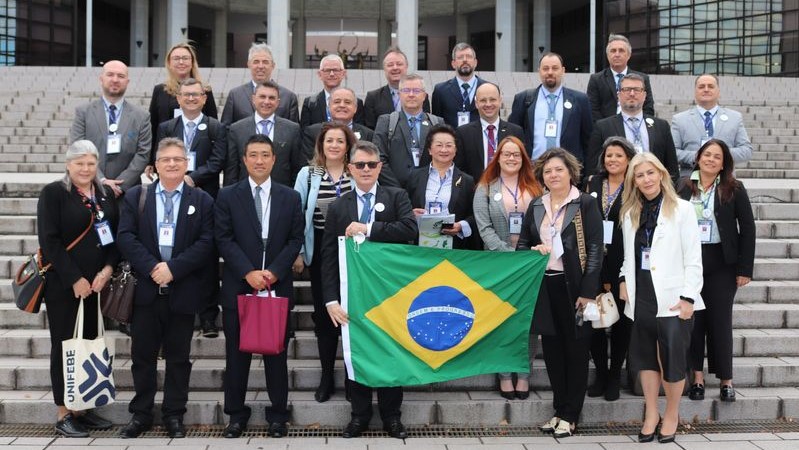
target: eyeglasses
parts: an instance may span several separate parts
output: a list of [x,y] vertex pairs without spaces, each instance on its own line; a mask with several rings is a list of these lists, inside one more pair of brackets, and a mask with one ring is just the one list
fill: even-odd
[[174,56],[170,57],[170,60],[174,62],[188,62],[192,60],[192,57],[190,56]]
[[521,153],[502,152],[501,155],[504,159],[521,159],[522,157]]
[[163,163],[167,164],[172,163],[178,163],[178,164],[186,162],[188,159],[185,157],[162,157],[157,159],[157,161]]
[[640,87],[624,87],[620,88],[620,91],[626,93],[634,93],[638,94],[642,93],[646,90],[645,89]]
[[399,91],[404,94],[408,94],[412,93],[416,95],[418,95],[424,92],[424,90],[420,88],[401,88]]
[[197,93],[191,92],[187,92],[185,93],[180,93],[181,96],[185,98],[200,98],[206,95],[204,92]]
[[345,70],[336,68],[332,68],[330,69],[320,69],[320,72],[324,74],[335,75],[337,75],[343,72]]
[[379,161],[370,161],[366,162],[360,161],[359,162],[355,162],[349,163],[354,167],[359,170],[363,170],[367,166],[371,169],[376,169],[380,163]]

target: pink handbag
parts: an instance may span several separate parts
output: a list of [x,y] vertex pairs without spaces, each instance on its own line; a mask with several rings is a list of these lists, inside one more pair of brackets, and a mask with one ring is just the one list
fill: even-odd
[[276,297],[271,295],[271,286],[267,286],[267,296],[259,296],[255,290],[252,294],[242,294],[237,296],[239,321],[240,325],[240,336],[239,351],[249,353],[268,355],[277,355],[284,351],[289,307],[289,300],[285,297]]

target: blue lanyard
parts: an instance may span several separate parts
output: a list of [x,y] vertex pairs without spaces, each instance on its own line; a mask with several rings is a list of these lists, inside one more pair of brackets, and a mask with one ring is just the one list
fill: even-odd
[[519,188],[518,178],[515,188],[516,189],[512,192],[502,179],[501,175],[500,177],[500,181],[504,188],[508,191],[509,195],[511,195],[514,201],[514,210],[518,212],[518,186]]
[[553,237],[556,234],[557,230],[557,221],[560,217],[562,213],[563,213],[570,202],[568,202],[559,208],[551,222],[550,225],[551,233]]
[[556,111],[556,106],[562,93],[562,88],[560,91],[553,101],[550,101],[548,94],[545,97],[547,101],[548,107],[549,116],[548,119],[553,120],[556,118],[555,109]]
[[715,192],[716,185],[715,180],[712,186],[708,192],[704,193],[700,193],[700,199],[703,205],[703,212],[704,214],[704,210],[708,210],[709,203],[711,198],[713,198],[714,190]]
[[175,200],[181,195],[181,191],[176,191],[172,199],[172,203],[170,209],[166,210],[166,205],[165,198],[166,200],[165,192],[167,191],[161,190],[160,192],[160,196],[162,200],[162,203],[164,207],[164,218],[167,219],[172,216]]
[[641,128],[644,121],[643,119],[639,121],[637,129],[630,126],[629,121],[630,118],[626,119],[628,120],[624,120],[625,126],[632,132],[634,136],[635,142],[643,144],[643,142],[641,139]]
[[609,213],[612,206],[616,199],[623,189],[624,183],[622,182],[617,188],[615,192],[611,195],[609,191],[609,180],[605,178],[605,182],[607,189],[608,194],[606,198],[606,204],[603,209],[604,216],[607,221]]
[[[344,177],[344,173],[342,173],[339,178],[338,182],[333,182],[335,187],[336,197],[338,199],[341,195],[341,184],[343,183]],[[330,179],[332,183],[333,179],[332,175],[328,172],[327,173],[327,174]]]
[[444,177],[443,178],[439,178],[440,183],[437,191],[435,195],[434,201],[438,201],[440,196],[440,193],[444,185],[448,178],[448,173],[445,173]]
[[371,218],[373,208],[375,208],[371,205],[371,201],[367,201],[363,196],[359,196],[363,204],[363,208],[367,208],[368,205],[368,216],[367,214],[368,219]]

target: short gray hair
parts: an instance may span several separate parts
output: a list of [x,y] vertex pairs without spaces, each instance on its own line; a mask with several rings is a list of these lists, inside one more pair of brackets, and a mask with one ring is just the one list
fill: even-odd
[[378,147],[373,143],[369,141],[360,140],[355,143],[350,152],[349,159],[352,162],[354,156],[357,151],[362,151],[370,155],[380,157],[380,151]]
[[339,55],[335,54],[328,54],[321,59],[319,65],[319,70],[322,70],[324,62],[329,61],[337,61],[342,69],[346,69],[346,68],[342,59]]
[[248,54],[248,61],[252,60],[255,53],[261,52],[265,52],[269,54],[269,56],[273,58],[273,55],[270,46],[265,43],[261,42],[254,42],[249,49]]
[[620,86],[622,82],[626,80],[631,80],[640,81],[645,87],[646,83],[645,80],[643,76],[637,73],[633,73],[631,72],[622,77],[622,78],[619,83]]
[[184,143],[181,139],[172,137],[167,137],[159,141],[156,153],[155,159],[157,160],[162,150],[168,147],[176,147],[180,148],[183,152],[185,157],[187,155],[187,151]]
[[454,60],[456,59],[456,53],[463,50],[471,50],[473,56],[476,58],[476,52],[473,47],[469,44],[464,42],[461,42],[456,44],[453,48],[451,55],[451,59]]
[[399,86],[400,90],[404,86],[407,81],[418,80],[420,83],[422,88],[426,93],[426,89],[424,77],[416,73],[409,73],[404,76],[400,79]]
[[706,76],[712,77],[715,81],[718,88],[719,86],[719,79],[717,75],[710,73],[703,73],[696,77],[694,82],[695,86],[698,84],[698,81],[701,77]]
[[354,90],[348,87],[343,86],[339,86],[331,90],[330,94],[332,97],[332,94],[338,91],[342,90],[350,92],[357,103],[357,95]]
[[606,54],[610,48],[610,44],[614,42],[623,42],[628,52],[628,54],[632,54],[632,48],[628,38],[620,34],[610,34],[608,38],[608,43],[606,47]]
[[[65,163],[67,164],[86,155],[93,155],[99,164],[99,153],[93,142],[88,140],[77,140],[70,145],[65,153]],[[71,190],[72,182],[67,169],[65,175],[62,180],[62,182],[67,190]],[[98,189],[102,185],[98,174],[97,174],[94,181]]]

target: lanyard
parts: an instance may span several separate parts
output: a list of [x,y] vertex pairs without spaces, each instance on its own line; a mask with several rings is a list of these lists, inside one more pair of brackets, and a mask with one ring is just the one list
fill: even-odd
[[637,128],[633,128],[629,123],[630,122],[630,118],[628,118],[628,119],[624,121],[626,127],[633,133],[634,137],[636,143],[640,143],[643,144],[643,141],[641,139],[641,128],[644,121],[643,119],[639,120]]
[[[367,223],[371,217],[374,207],[371,203],[371,198],[370,200],[366,200],[363,196],[358,196],[361,200],[363,204],[363,208],[366,209],[368,205],[368,214],[366,215],[367,219]],[[363,212],[362,215],[363,217]]]
[[567,202],[559,208],[555,215],[550,224],[550,231],[552,236],[554,237],[557,232],[557,221],[565,210],[569,203],[570,202]]
[[624,183],[622,182],[617,188],[613,194],[610,194],[609,189],[609,180],[605,179],[604,183],[605,199],[606,204],[603,205],[603,213],[606,221],[608,218],[609,212],[613,204],[623,189]]
[[435,195],[434,201],[438,201],[440,196],[440,193],[448,178],[448,171],[444,176],[443,178],[439,178],[440,183],[437,191]]
[[562,88],[552,102],[548,96],[552,94],[547,94],[546,97],[548,108],[549,115],[548,119],[553,120],[557,117],[555,112],[557,104],[562,93]]
[[[704,112],[702,115],[703,123],[705,129],[706,135],[710,136],[711,134],[710,132],[713,128],[713,122],[719,110],[719,108],[717,108],[715,112],[711,115],[708,117],[704,116]],[[709,128],[708,124],[710,124]]]
[[94,192],[93,185],[90,189],[90,195],[88,195],[79,188],[76,187],[76,189],[81,197],[82,197],[86,206],[87,206],[98,221],[103,219],[104,215],[101,205],[97,201]]
[[[338,180],[338,181],[334,182],[335,190],[336,194],[336,198],[339,198],[341,195],[341,185],[343,182],[344,178],[344,174],[343,171]],[[333,181],[333,177],[332,176],[328,171],[327,174],[331,181]]]
[[713,195],[716,188],[716,185],[715,180],[712,186],[708,192],[701,192],[700,195],[700,199],[703,205],[703,214],[705,210],[709,210],[709,203]]
[[169,210],[166,209],[166,191],[161,189],[160,195],[164,208],[164,218],[167,219],[171,217],[173,212],[174,207],[174,203],[177,197],[181,195],[181,191],[176,191],[172,198],[172,200]]
[[501,175],[500,177],[500,181],[503,186],[512,197],[514,201],[514,210],[518,212],[518,186],[519,188],[518,178],[515,188],[516,189],[512,192],[502,179]]

